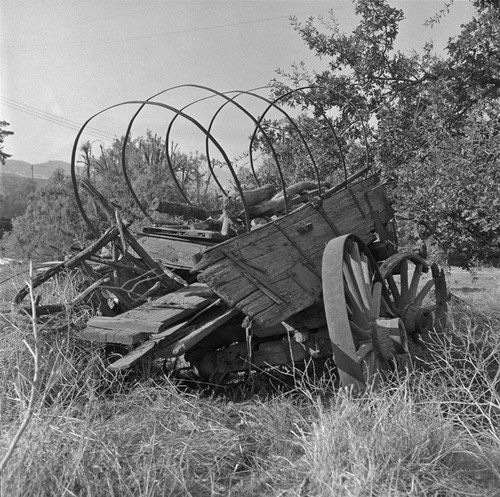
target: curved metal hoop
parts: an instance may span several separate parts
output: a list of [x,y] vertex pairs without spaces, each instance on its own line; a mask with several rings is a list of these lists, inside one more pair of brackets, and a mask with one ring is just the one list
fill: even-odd
[[[105,109],[95,114],[86,121],[78,133],[73,146],[71,164],[71,174],[74,192],[77,205],[84,220],[94,234],[98,236],[99,232],[87,216],[79,195],[78,186],[76,175],[76,156],[79,139],[89,122],[99,115],[109,110],[125,105],[135,105],[140,104],[142,109],[146,105],[151,105],[160,107],[171,111],[183,117],[192,123],[205,134],[209,134],[207,130],[196,120],[189,115],[169,105],[163,103],[150,101],[139,101],[133,100],[116,104]],[[236,186],[241,196],[246,215],[246,223],[249,230],[250,223],[243,193],[239,180],[232,167],[229,159],[225,151],[214,137],[210,135],[210,139],[221,154],[233,175]],[[134,192],[136,202],[140,205],[140,202]],[[128,135],[123,143],[127,143]],[[130,182],[127,175],[127,182]],[[130,190],[133,191],[130,184]]]
[[[321,86],[310,86],[293,89],[273,100],[264,97],[254,92],[266,87],[257,88],[252,90],[231,91],[223,93],[206,86],[194,84],[185,84],[171,87],[156,94],[145,100],[135,100],[119,103],[108,107],[90,117],[83,125],[78,133],[73,146],[71,164],[71,175],[76,202],[84,220],[94,234],[98,236],[98,231],[88,217],[83,206],[79,193],[76,175],[76,156],[78,143],[83,132],[91,121],[101,114],[117,107],[133,104],[139,106],[129,122],[123,141],[121,153],[121,167],[125,182],[135,202],[145,216],[153,223],[154,222],[138,197],[129,178],[127,167],[127,148],[130,138],[133,123],[143,109],[148,105],[158,106],[174,113],[174,117],[170,121],[165,138],[165,155],[170,172],[176,186],[186,202],[190,204],[189,199],[178,181],[170,155],[169,148],[170,135],[174,123],[179,116],[189,121],[205,134],[205,145],[208,168],[216,183],[223,195],[228,195],[215,173],[210,155],[210,143],[214,144],[221,155],[230,172],[242,201],[247,229],[250,229],[250,217],[240,181],[232,164],[223,148],[213,135],[212,130],[215,120],[227,104],[233,104],[256,124],[249,144],[249,156],[251,171],[257,186],[260,186],[255,169],[253,157],[253,145],[259,130],[270,148],[277,168],[285,200],[285,211],[288,215],[288,205],[286,197],[286,186],[282,168],[277,154],[272,142],[261,124],[269,110],[273,108],[282,113],[297,133],[301,140],[314,168],[317,182],[318,194],[321,195],[321,181],[318,167],[313,154],[303,134],[291,116],[277,104],[295,93],[301,92],[302,96],[308,103],[315,105],[314,100],[303,92],[304,90],[319,89],[328,89]],[[153,101],[154,98],[172,90],[186,87],[201,89],[212,94],[191,102],[180,109],[160,102]],[[225,101],[213,115],[207,129],[197,120],[185,111],[188,107],[200,102],[217,96],[222,97]],[[262,115],[257,119],[242,105],[235,100],[242,95],[247,95],[265,101],[268,105]],[[344,172],[347,180],[347,169],[344,156],[339,138],[329,118],[323,110],[319,109],[325,120],[338,146],[342,161]],[[360,118],[364,136],[367,165],[369,160],[367,132],[363,119]],[[338,96],[344,100],[353,108],[359,116],[359,111],[350,100],[342,95]],[[229,97],[232,92],[237,94]]]

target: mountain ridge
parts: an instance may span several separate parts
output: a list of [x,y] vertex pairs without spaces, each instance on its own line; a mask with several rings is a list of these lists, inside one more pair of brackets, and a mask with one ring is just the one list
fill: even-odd
[[7,159],[4,165],[0,164],[0,175],[8,174],[22,177],[40,179],[49,179],[56,170],[62,169],[66,175],[70,174],[71,167],[69,163],[61,160],[52,160],[37,164],[33,164],[21,160]]

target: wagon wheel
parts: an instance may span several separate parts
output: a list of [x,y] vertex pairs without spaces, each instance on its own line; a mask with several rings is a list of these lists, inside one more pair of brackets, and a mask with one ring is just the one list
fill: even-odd
[[326,247],[323,256],[323,265],[322,274],[325,311],[334,356],[342,386],[353,386],[363,388],[369,383],[376,382],[382,372],[391,368],[397,355],[407,354],[407,340],[404,325],[397,315],[376,263],[368,249],[360,239],[351,235],[347,235],[331,240]]
[[[388,258],[381,267],[380,271],[386,283],[398,315],[402,320],[409,336],[416,339],[423,334],[433,329],[437,331],[444,331],[446,322],[447,300],[447,291],[444,271],[434,264],[430,267],[423,258],[414,253],[401,253]],[[423,275],[429,272],[431,268],[431,278],[426,281]]]

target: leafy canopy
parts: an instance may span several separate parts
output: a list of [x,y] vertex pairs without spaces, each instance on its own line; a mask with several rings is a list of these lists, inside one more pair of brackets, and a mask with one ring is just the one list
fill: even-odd
[[[385,0],[355,0],[355,10],[360,19],[357,27],[350,34],[342,33],[333,13],[327,18],[311,18],[304,23],[292,20],[293,27],[312,51],[327,64],[321,72],[309,71],[303,63],[295,65],[290,72],[278,71],[281,77],[273,82],[275,95],[283,96],[293,88],[312,87],[288,96],[291,106],[310,111],[302,118],[310,128],[309,135],[316,136],[314,147],[325,177],[338,175],[342,168],[340,153],[334,151],[335,144],[327,133],[323,117],[326,112],[330,115],[338,132],[349,172],[353,172],[366,164],[359,149],[363,142],[359,116],[362,115],[368,129],[371,167],[387,182],[406,240],[435,244],[445,251],[461,251],[467,254],[467,262],[500,259],[499,177],[500,132],[500,9],[497,1],[475,1],[476,13],[470,22],[462,26],[460,34],[448,42],[444,56],[436,54],[431,44],[426,44],[419,53],[403,53],[394,47],[404,12],[392,6]],[[286,151],[297,160],[298,154],[285,142],[283,156],[292,180],[302,168],[286,157]]]

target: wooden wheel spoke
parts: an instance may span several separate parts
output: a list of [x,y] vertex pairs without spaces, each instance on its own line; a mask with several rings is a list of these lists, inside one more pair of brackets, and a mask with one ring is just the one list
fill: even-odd
[[362,268],[361,263],[352,258],[350,254],[348,254],[348,265],[350,268],[360,293],[363,303],[368,310],[369,308],[369,298],[370,294],[369,285],[365,282]]
[[367,295],[371,294],[369,291],[371,279],[369,273],[368,263],[366,255],[363,252],[362,256],[360,253],[358,244],[354,242],[352,245],[352,252],[349,254],[353,263],[353,268],[360,284],[364,287]]
[[420,306],[425,298],[429,292],[434,286],[434,280],[429,280],[429,281],[425,283],[425,284],[420,291],[416,296],[414,300],[415,304]]
[[382,289],[383,285],[380,281],[374,283],[372,290],[371,301],[370,309],[371,307],[371,314],[372,318],[378,318],[380,315]]
[[360,341],[358,342],[366,342],[370,340],[371,340],[370,332],[362,328],[354,322],[350,320],[350,328],[353,335],[354,336]]
[[360,258],[361,262],[361,265],[365,283],[369,286],[371,281],[371,278],[369,264],[366,254],[362,253]]
[[408,294],[409,290],[408,283],[408,259],[403,259],[400,264],[400,287],[401,303],[404,307],[408,302]]
[[367,316],[367,310],[362,308],[354,297],[350,291],[350,289],[346,287],[345,290],[347,304],[352,312],[353,320],[362,328],[369,328],[369,320]]
[[387,277],[387,281],[394,300],[394,302],[397,308],[402,308],[403,306],[402,304],[401,295],[398,288],[393,276],[390,272]]
[[366,365],[368,378],[373,382],[374,380],[376,383],[376,375],[383,369],[382,362],[379,358],[375,351],[376,350],[371,349],[370,353],[365,354],[364,361]]
[[412,278],[409,289],[408,297],[409,301],[410,302],[414,301],[418,290],[418,286],[420,281],[423,268],[423,264],[416,264],[414,270]]
[[364,343],[360,346],[357,352],[357,357],[360,362],[366,360],[366,358],[370,353],[374,353],[373,345],[370,340],[370,342]]
[[390,304],[386,299],[385,296],[382,298],[381,299],[381,309],[383,309],[384,317],[385,315],[390,316],[394,316],[394,310]]
[[343,262],[343,273],[348,287],[352,295],[356,300],[359,307],[365,311],[363,312],[368,312],[369,308],[369,303],[368,299],[366,295],[366,289],[363,284],[359,281],[349,260]]

